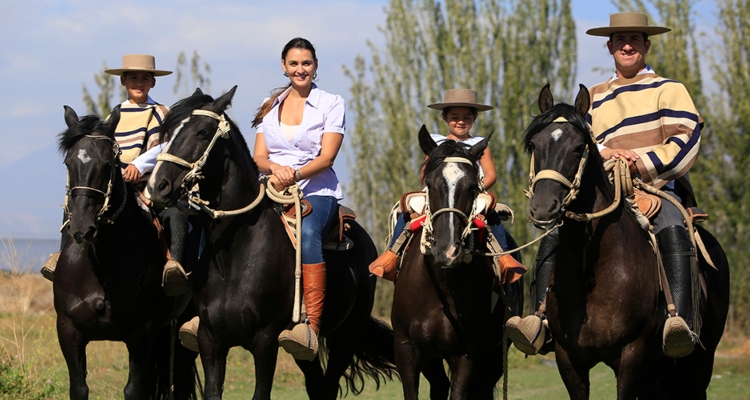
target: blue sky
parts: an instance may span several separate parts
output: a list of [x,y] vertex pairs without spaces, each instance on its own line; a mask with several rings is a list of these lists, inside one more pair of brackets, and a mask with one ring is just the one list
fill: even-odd
[[[285,83],[279,66],[280,50],[291,37],[300,36],[310,39],[316,46],[320,62],[318,84],[328,91],[348,96],[349,82],[340,70],[342,65],[352,65],[357,54],[369,55],[366,40],[383,43],[378,27],[384,25],[386,0],[275,1],[271,2],[233,1],[164,0],[157,2],[118,1],[114,2],[89,2],[81,0],[4,0],[3,5],[4,22],[0,26],[0,148],[0,186],[4,189],[0,201],[0,237],[29,238],[57,238],[60,222],[66,172],[56,148],[56,135],[64,129],[63,105],[69,105],[83,115],[82,85],[94,91],[93,75],[99,72],[104,61],[110,67],[119,67],[122,54],[149,53],[157,56],[157,69],[173,69],[179,51],[191,54],[194,49],[211,65],[211,90],[216,94],[238,84],[231,114],[251,143],[254,132],[248,126],[258,104],[272,89]],[[579,62],[578,81],[589,85],[603,80],[603,75],[591,72],[593,67],[608,67],[612,62],[601,40],[584,35],[587,28],[608,25],[609,14],[617,11],[607,0],[573,0],[573,12],[577,22]],[[170,105],[178,100],[172,92],[173,75],[158,79],[152,94],[157,101]],[[710,10],[713,1],[698,1],[699,19],[709,34],[714,15]],[[335,169],[346,178],[347,157],[339,157]]]

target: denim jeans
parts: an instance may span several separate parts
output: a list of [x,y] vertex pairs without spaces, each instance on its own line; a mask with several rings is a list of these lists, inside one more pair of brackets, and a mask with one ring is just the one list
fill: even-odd
[[302,224],[302,263],[307,264],[314,264],[324,262],[322,248],[323,238],[327,235],[336,219],[338,206],[337,198],[330,196],[317,196],[316,195],[303,197],[312,204],[312,212],[303,219]]

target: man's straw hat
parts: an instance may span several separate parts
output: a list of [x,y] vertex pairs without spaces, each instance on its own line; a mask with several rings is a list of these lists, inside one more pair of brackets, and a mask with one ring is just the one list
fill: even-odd
[[646,14],[634,12],[627,12],[625,13],[619,13],[610,15],[610,25],[606,27],[593,28],[586,31],[587,35],[608,37],[615,32],[642,32],[650,36],[660,34],[671,31],[670,28],[648,25],[648,17]]
[[438,110],[442,110],[448,107],[472,107],[480,111],[485,111],[490,110],[494,107],[491,106],[477,103],[477,95],[475,91],[470,89],[450,89],[445,91],[443,102],[439,103],[430,104],[426,107]]
[[152,73],[156,76],[162,76],[171,74],[173,71],[159,70],[155,69],[155,57],[151,55],[139,54],[131,54],[122,56],[122,68],[110,69],[105,70],[106,73],[113,75],[122,75],[122,73],[127,72],[143,71]]

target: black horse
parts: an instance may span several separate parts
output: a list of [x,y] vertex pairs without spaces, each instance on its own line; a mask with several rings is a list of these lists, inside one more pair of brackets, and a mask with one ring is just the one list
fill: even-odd
[[[170,377],[174,382],[174,398],[194,398],[194,361],[197,355],[179,346],[171,347],[176,330],[169,324],[189,302],[189,296],[168,299],[161,291],[161,274],[165,262],[164,249],[149,215],[140,208],[136,198],[137,191],[123,181],[119,161],[119,149],[114,139],[114,129],[119,119],[119,108],[114,111],[107,122],[103,122],[96,116],[86,116],[79,120],[74,110],[65,106],[65,119],[68,129],[60,135],[59,149],[64,152],[68,175],[68,189],[66,205],[69,221],[65,228],[74,240],[67,240],[59,259],[53,285],[58,339],[69,370],[71,399],[87,399],[89,390],[86,381],[86,346],[90,341],[99,340],[123,341],[128,348],[130,369],[124,399],[161,399],[170,397]],[[170,372],[170,363],[174,363],[174,370]]]
[[[540,179],[533,179],[530,191],[530,218],[536,221],[548,221],[550,225],[563,222],[559,229],[559,248],[546,299],[546,312],[555,342],[555,353],[559,371],[571,398],[586,400],[589,396],[589,369],[602,361],[616,373],[618,399],[648,398],[705,399],[713,367],[714,353],[722,335],[728,310],[729,272],[726,257],[718,242],[705,229],[697,228],[715,268],[708,266],[702,253],[699,261],[707,293],[703,301],[701,343],[690,356],[678,359],[668,358],[662,353],[662,331],[666,307],[660,287],[656,256],[645,232],[620,202],[607,213],[616,198],[613,186],[609,181],[591,132],[584,119],[590,105],[589,92],[582,84],[574,105],[554,104],[548,85],[540,93],[539,104],[541,112],[528,127],[524,141],[526,149],[532,156],[532,168]],[[583,219],[574,217],[599,212],[604,216]]]
[[[277,357],[279,333],[291,324],[295,284],[295,251],[273,201],[263,196],[265,187],[243,137],[237,127],[224,113],[236,91],[236,86],[216,100],[198,90],[172,107],[163,127],[163,134],[172,136],[165,156],[178,163],[159,162],[154,173],[153,201],[171,206],[197,183],[200,189],[201,202],[217,210],[251,209],[238,214],[215,219],[208,213],[200,213],[206,238],[200,265],[194,276],[194,296],[200,319],[198,341],[205,374],[205,398],[215,399],[222,396],[227,354],[232,346],[241,346],[253,354],[256,370],[254,399],[270,399]],[[312,361],[296,361],[305,376],[307,393],[311,399],[333,399],[338,395],[341,375],[345,377],[347,388],[357,394],[362,388],[364,375],[370,375],[379,386],[380,378],[391,377],[394,367],[386,361],[393,356],[392,331],[370,316],[373,303],[376,278],[369,275],[367,267],[376,257],[376,249],[367,233],[356,223],[352,222],[346,234],[355,243],[354,248],[343,252],[325,251],[328,275],[327,292],[321,330],[327,344],[327,364],[324,372],[319,357]],[[261,198],[256,207],[245,207]]]
[[[405,400],[418,398],[419,373],[434,374],[435,369],[442,369],[442,359],[447,360],[451,373],[450,391],[452,399],[492,399],[495,386],[503,372],[503,345],[507,351],[508,342],[503,343],[503,331],[508,303],[494,292],[496,277],[489,257],[483,256],[473,246],[481,246],[474,228],[475,201],[479,193],[477,161],[488,144],[489,137],[470,148],[457,141],[447,140],[438,146],[423,125],[419,133],[419,144],[429,158],[423,167],[428,203],[424,226],[412,238],[404,257],[395,287],[391,318],[395,336],[396,361],[402,380]],[[514,313],[519,313],[522,306],[521,288],[519,283],[506,287],[515,307]],[[448,398],[448,384],[441,386],[431,385],[431,398]]]

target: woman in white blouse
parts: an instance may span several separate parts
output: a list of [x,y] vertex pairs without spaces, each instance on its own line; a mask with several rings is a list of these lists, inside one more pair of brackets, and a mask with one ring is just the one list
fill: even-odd
[[313,82],[317,75],[318,62],[313,45],[305,38],[293,38],[282,50],[281,68],[291,82],[264,101],[253,121],[253,126],[258,129],[254,149],[254,160],[261,172],[270,176],[269,182],[279,189],[298,183],[305,197],[312,205],[312,213],[306,216],[302,225],[302,264],[304,297],[307,314],[307,323],[300,323],[291,330],[284,330],[279,337],[280,345],[297,359],[311,359],[317,354],[319,329],[326,289],[326,267],[322,251],[322,236],[329,231],[336,218],[338,203],[343,197],[343,192],[332,166],[341,146],[345,130],[345,103],[341,96],[328,93],[318,88]]

